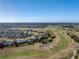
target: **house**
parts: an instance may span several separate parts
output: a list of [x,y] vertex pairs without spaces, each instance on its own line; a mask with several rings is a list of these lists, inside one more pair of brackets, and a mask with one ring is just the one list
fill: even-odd
[[21,44],[26,43],[26,40],[22,39],[17,39],[15,40],[17,44]]
[[7,41],[3,41],[3,45],[6,46],[13,46],[14,45],[14,41],[12,40],[5,40]]
[[0,41],[0,49],[3,49],[4,48],[3,43],[3,41]]

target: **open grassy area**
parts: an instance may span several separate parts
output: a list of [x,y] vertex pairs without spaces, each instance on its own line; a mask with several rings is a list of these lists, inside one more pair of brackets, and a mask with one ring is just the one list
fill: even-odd
[[48,51],[44,51],[38,50],[29,49],[29,50],[20,51],[12,52],[0,52],[0,59],[13,59],[17,57],[18,56],[29,56],[33,57],[34,56],[40,57],[44,57],[48,56],[49,52]]
[[63,33],[60,33],[58,32],[60,40],[59,43],[58,43],[56,48],[52,49],[53,53],[56,53],[63,49],[67,48],[68,47],[68,43],[67,39],[63,36]]

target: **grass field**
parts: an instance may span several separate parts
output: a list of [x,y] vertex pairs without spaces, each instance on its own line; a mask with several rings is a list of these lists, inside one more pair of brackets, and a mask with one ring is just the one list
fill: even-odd
[[60,33],[58,32],[60,40],[59,43],[58,43],[56,48],[52,49],[53,53],[56,53],[61,50],[68,47],[68,43],[67,39],[63,36],[63,33]]
[[0,59],[13,59],[17,57],[18,56],[29,56],[34,57],[32,56],[40,57],[44,57],[48,56],[49,52],[48,54],[48,51],[43,51],[30,49],[28,50],[21,51],[11,52],[0,52]]

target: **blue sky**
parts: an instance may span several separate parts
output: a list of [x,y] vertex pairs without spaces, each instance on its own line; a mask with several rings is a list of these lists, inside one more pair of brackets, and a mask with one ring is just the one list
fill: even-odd
[[79,22],[79,0],[0,0],[0,22]]

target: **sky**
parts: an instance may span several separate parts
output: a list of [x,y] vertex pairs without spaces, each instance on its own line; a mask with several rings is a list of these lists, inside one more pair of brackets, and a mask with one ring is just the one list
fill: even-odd
[[0,22],[79,22],[79,0],[0,0]]

